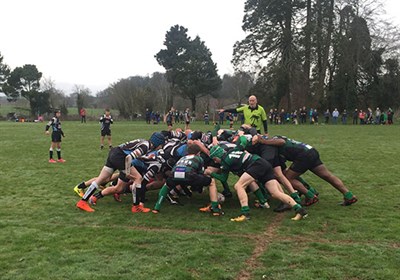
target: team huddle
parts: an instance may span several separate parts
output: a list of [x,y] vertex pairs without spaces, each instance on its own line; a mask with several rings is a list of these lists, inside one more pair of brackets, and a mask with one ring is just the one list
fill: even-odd
[[[147,139],[136,139],[110,149],[106,162],[98,176],[75,186],[74,190],[81,198],[76,205],[79,209],[89,212],[95,211],[91,205],[96,205],[103,196],[112,195],[118,202],[122,193],[132,193],[132,213],[160,213],[162,202],[167,199],[171,204],[178,203],[173,199],[180,194],[191,196],[193,192],[203,193],[203,188],[208,188],[210,204],[198,210],[217,216],[225,215],[220,203],[223,197],[233,197],[228,182],[228,176],[236,175],[238,178],[234,186],[240,205],[240,215],[229,219],[234,222],[242,222],[250,219],[250,210],[248,193],[252,192],[256,197],[255,208],[269,208],[269,199],[276,199],[281,203],[274,211],[278,212],[293,209],[296,215],[291,220],[300,220],[308,215],[306,207],[318,202],[318,192],[300,177],[309,170],[326,181],[343,194],[342,206],[348,206],[357,202],[357,198],[347,188],[340,179],[331,173],[321,161],[317,150],[310,145],[282,136],[267,137],[258,133],[256,129],[247,125],[242,125],[239,130],[220,129],[218,125],[213,130],[207,132],[176,129],[167,131],[155,132]],[[146,191],[155,189],[159,191],[157,200],[152,208],[145,207]],[[222,193],[218,192],[216,179],[223,185]],[[286,162],[291,162],[290,166],[286,168]],[[302,202],[301,195],[305,197]]]

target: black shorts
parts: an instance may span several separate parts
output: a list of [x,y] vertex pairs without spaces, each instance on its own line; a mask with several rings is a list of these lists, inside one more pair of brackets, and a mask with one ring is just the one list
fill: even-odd
[[247,173],[259,182],[263,184],[271,180],[276,179],[272,166],[269,162],[261,158],[260,158],[248,166],[245,171]]
[[111,130],[109,129],[103,129],[105,130],[101,130],[101,136],[108,136],[106,135],[111,136]]
[[119,147],[115,147],[110,150],[105,165],[106,166],[115,170],[125,171],[125,157],[127,156]]
[[52,142],[61,142],[62,140],[61,141],[62,137],[61,132],[55,131],[56,132],[52,132],[51,139]]
[[317,150],[314,148],[302,153],[293,161],[291,166],[288,168],[295,172],[302,174],[306,172],[307,170],[311,170],[320,165],[323,164],[320,158],[319,154]]
[[172,172],[172,176],[168,178],[166,182],[168,187],[171,189],[178,185],[185,186],[191,186],[197,188],[208,186],[211,184],[212,179],[209,177],[205,175],[201,174],[191,174],[186,177],[188,178],[182,179],[178,178],[174,178]]

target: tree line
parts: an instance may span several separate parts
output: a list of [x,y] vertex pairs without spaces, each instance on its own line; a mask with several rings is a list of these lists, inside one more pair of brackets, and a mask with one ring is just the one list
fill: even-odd
[[154,57],[165,69],[165,73],[156,72],[148,76],[134,76],[120,79],[93,96],[88,88],[76,85],[69,97],[56,88],[52,80],[44,80],[35,65],[25,65],[12,70],[4,63],[0,52],[0,88],[10,101],[23,97],[29,101],[32,115],[45,112],[56,107],[64,109],[73,101],[78,109],[89,106],[117,108],[121,117],[131,119],[149,109],[153,111],[166,112],[178,103],[195,111],[203,111],[226,106],[244,103],[248,95],[257,94],[260,103],[268,108],[283,108],[288,111],[304,106],[318,108],[323,112],[328,108],[348,109],[373,107],[398,108],[400,104],[400,69],[398,57],[399,32],[397,28],[382,18],[383,9],[380,1],[364,0],[247,0],[244,7],[243,28],[247,37],[234,45],[232,62],[236,72],[220,77],[211,52],[198,35],[193,39],[188,36],[188,29],[179,25],[172,26],[166,33],[163,47]]
[[374,107],[399,107],[400,97],[399,87],[400,83],[398,54],[399,30],[381,17],[384,12],[382,2],[375,0],[277,0],[248,0],[245,4],[245,9],[242,28],[247,33],[246,38],[235,43],[233,62],[236,68],[253,72],[257,75],[256,84],[250,91],[264,99],[263,103],[269,102],[271,107],[281,107],[290,110],[304,106],[323,109],[336,107],[341,110],[348,109]]

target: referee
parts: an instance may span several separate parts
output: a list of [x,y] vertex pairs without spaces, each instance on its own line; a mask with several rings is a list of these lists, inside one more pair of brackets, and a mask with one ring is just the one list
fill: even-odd
[[256,128],[257,131],[260,135],[263,127],[264,133],[268,135],[268,129],[267,116],[265,111],[263,107],[257,104],[257,99],[255,95],[251,95],[248,100],[249,105],[244,106],[236,108],[237,109],[230,109],[222,110],[222,112],[235,113],[243,113],[244,115],[244,123]]

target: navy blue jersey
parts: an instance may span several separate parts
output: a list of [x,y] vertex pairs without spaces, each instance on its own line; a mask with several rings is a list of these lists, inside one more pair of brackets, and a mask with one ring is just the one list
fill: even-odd
[[173,111],[169,111],[166,117],[166,122],[168,123],[172,123],[173,119],[174,113]]

